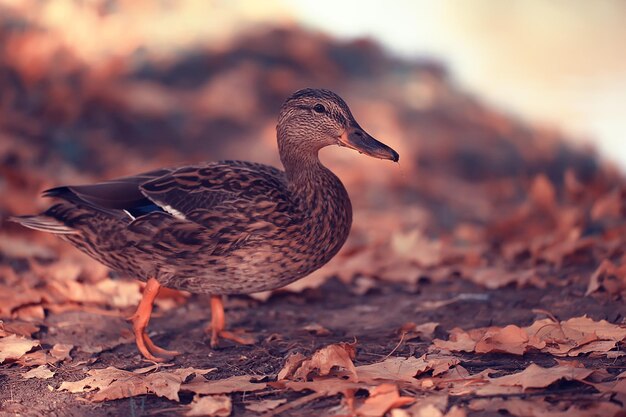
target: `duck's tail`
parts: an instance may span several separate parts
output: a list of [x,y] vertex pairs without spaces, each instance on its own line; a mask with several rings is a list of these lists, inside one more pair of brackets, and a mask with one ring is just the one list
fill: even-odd
[[77,234],[79,231],[66,225],[59,221],[51,217],[43,215],[31,215],[27,216],[17,216],[9,217],[7,220],[18,223],[28,228],[40,231],[57,234]]

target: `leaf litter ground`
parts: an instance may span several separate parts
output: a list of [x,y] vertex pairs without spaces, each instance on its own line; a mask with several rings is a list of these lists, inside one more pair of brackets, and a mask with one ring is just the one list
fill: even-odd
[[[254,33],[216,50],[192,50],[168,63],[148,58],[139,65],[118,61],[98,65],[81,62],[52,34],[45,34],[56,58],[36,57],[56,71],[36,71],[22,55],[37,51],[21,48],[41,36],[25,22],[22,31],[0,24],[0,82],[9,92],[0,109],[0,149],[2,182],[0,264],[0,415],[225,415],[449,417],[472,416],[618,416],[626,403],[625,310],[623,299],[626,292],[626,184],[620,174],[588,152],[570,147],[556,132],[532,128],[484,106],[452,85],[442,67],[431,62],[402,62],[388,56],[370,41],[342,43],[294,28]],[[158,366],[141,360],[126,321],[140,298],[141,284],[115,275],[52,237],[24,230],[5,221],[9,215],[33,212],[45,206],[37,193],[53,185],[90,181],[189,161],[190,154],[213,160],[236,157],[277,164],[273,128],[280,101],[302,85],[326,85],[348,97],[358,118],[380,138],[401,151],[401,169],[335,150],[323,157],[347,185],[356,211],[350,242],[328,266],[285,291],[229,298],[226,305],[229,326],[247,330],[259,343],[243,347],[224,341],[216,351],[210,348],[203,330],[209,319],[209,298],[166,290],[160,295],[149,329],[156,344],[183,352],[174,362]],[[235,98],[220,86],[231,82],[240,94]],[[309,46],[306,53],[292,47],[294,39]]]

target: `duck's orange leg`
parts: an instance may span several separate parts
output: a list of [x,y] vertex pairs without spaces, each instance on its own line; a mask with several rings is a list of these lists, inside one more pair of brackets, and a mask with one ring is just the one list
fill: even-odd
[[211,295],[211,312],[212,310],[211,323],[206,327],[205,331],[211,333],[211,340],[210,345],[214,348],[218,346],[219,340],[220,337],[240,344],[249,345],[254,344],[255,340],[251,337],[241,336],[229,331],[225,331],[225,316],[222,296],[218,295]]
[[155,345],[151,340],[146,332],[146,328],[149,322],[153,307],[153,303],[161,287],[156,279],[150,277],[143,292],[143,296],[135,313],[128,319],[132,321],[137,347],[141,354],[147,359],[156,362],[163,362],[170,359],[179,354],[178,352],[166,350]]

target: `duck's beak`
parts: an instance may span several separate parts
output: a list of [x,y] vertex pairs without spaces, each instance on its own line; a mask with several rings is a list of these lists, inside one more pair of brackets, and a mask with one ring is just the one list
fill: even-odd
[[339,138],[339,145],[348,147],[375,158],[391,160],[398,163],[399,158],[399,154],[391,148],[375,139],[362,129],[357,123],[347,128]]

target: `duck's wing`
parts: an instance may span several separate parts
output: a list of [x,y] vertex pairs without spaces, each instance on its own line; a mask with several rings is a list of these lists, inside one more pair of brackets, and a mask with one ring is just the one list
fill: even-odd
[[[251,230],[266,228],[271,222],[274,226],[288,224],[293,213],[284,172],[270,166],[239,161],[224,161],[195,166],[157,170],[94,184],[57,187],[44,192],[44,196],[58,198],[70,203],[55,205],[41,216],[27,216],[16,220],[29,227],[59,233],[58,227],[63,226],[63,233],[75,233],[79,223],[94,216],[88,214],[102,213],[105,220],[125,223],[134,231],[149,234],[172,228],[174,222],[177,230],[193,229],[194,233],[204,228],[204,232],[222,234],[227,229],[237,228]],[[56,222],[50,226],[48,218],[53,218]]]
[[93,184],[72,186],[61,186],[44,191],[43,196],[62,199],[78,205],[85,206],[110,215],[121,218],[128,217],[132,219],[141,215],[162,209],[142,193],[140,189],[141,184],[145,183],[168,174],[173,169],[160,169],[136,175]]
[[287,213],[291,204],[284,172],[267,165],[238,161],[223,161],[200,166],[179,168],[142,184],[139,187],[143,195],[174,217],[213,227],[216,223],[228,222],[228,218],[252,223],[257,220],[261,221],[272,213],[278,216],[282,213]]
[[172,170],[160,169],[133,176],[120,178],[95,184],[71,186],[61,186],[44,191],[43,196],[61,199],[62,203],[56,204],[40,215],[20,216],[10,218],[28,228],[58,234],[77,234],[82,229],[81,225],[97,223],[129,223],[140,215],[163,210],[143,194],[139,188],[141,184],[167,174]]

